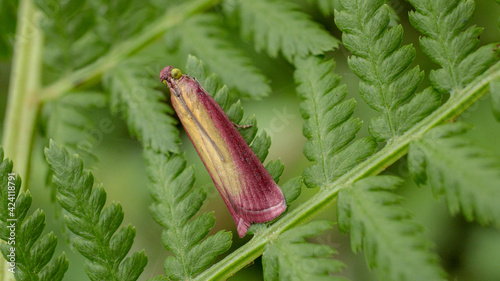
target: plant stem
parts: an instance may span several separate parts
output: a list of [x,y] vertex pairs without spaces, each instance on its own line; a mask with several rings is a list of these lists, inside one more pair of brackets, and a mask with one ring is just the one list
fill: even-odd
[[102,74],[133,54],[138,52],[171,28],[183,21],[190,16],[197,13],[212,7],[220,2],[220,0],[198,0],[196,1],[191,1],[186,4],[181,4],[168,10],[161,18],[150,24],[138,35],[117,45],[109,53],[93,63],[68,75],[49,85],[42,90],[42,101],[55,99],[72,89],[83,84],[98,79]]
[[448,101],[430,115],[404,134],[391,140],[384,148],[365,161],[361,163],[338,179],[332,184],[323,188],[314,196],[286,215],[274,224],[257,235],[250,241],[199,275],[195,280],[225,280],[233,275],[263,253],[267,243],[271,241],[275,235],[281,233],[294,226],[306,223],[325,210],[332,204],[340,190],[347,188],[360,179],[380,173],[407,153],[410,142],[421,137],[429,130],[454,118],[464,111],[489,91],[489,82],[500,78],[500,62],[498,62],[462,90],[454,92]]
[[[8,100],[4,125],[4,133],[2,141],[2,145],[5,152],[5,156],[11,159],[14,164],[14,169],[24,181],[22,187],[25,191],[28,187],[29,173],[35,121],[38,111],[37,92],[40,84],[41,56],[43,44],[43,37],[35,17],[37,11],[31,0],[21,0],[18,15],[18,23],[15,37],[13,63],[9,86]],[[0,262],[2,263],[1,280],[5,281],[15,280],[13,274],[7,271],[9,266],[2,256]]]
[[23,180],[23,189],[26,190],[28,186],[31,152],[33,141],[35,122],[39,107],[38,92],[40,84],[43,41],[43,35],[38,27],[38,23],[35,16],[37,12],[31,0],[21,0],[18,18],[18,26],[16,32],[12,72],[9,87],[9,92],[6,113],[6,117],[4,123],[4,133],[2,142],[6,156],[10,158],[14,164],[14,169]]

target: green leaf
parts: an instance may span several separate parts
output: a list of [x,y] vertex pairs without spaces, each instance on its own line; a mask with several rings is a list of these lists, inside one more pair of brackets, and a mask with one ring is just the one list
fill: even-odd
[[175,29],[165,35],[166,40],[171,41],[175,41],[180,39],[180,49],[187,54],[193,54],[202,59],[207,65],[210,71],[216,73],[229,88],[238,90],[243,97],[255,99],[259,99],[268,95],[271,90],[266,77],[254,66],[246,54],[241,50],[235,47],[221,25],[219,18],[214,14],[203,14],[194,16],[183,23],[181,28]]
[[475,50],[479,44],[479,36],[482,32],[482,28],[474,26],[467,27],[473,15],[474,9],[474,0],[433,1],[411,0],[410,2],[416,10],[409,13],[410,23],[425,36],[420,38],[420,44],[425,54],[432,60],[440,65],[441,69],[431,71],[430,76],[431,83],[436,90],[443,93],[455,91],[461,89],[478,76],[499,59],[498,50],[494,44],[487,45]]
[[393,189],[402,182],[399,178],[388,176],[378,176],[366,178],[356,182],[350,187],[340,191],[338,199],[338,217],[339,229],[343,232],[350,231],[351,241],[351,246],[354,252],[363,249],[369,266],[375,269],[380,280],[444,280],[444,272],[437,264],[438,257],[430,249],[430,243],[424,238],[422,226],[411,220],[410,212],[399,205],[402,198],[392,193]]
[[[0,204],[4,207],[0,209],[0,239],[5,242],[0,245],[0,249],[6,261],[10,261],[12,254],[11,248],[15,248],[14,255],[15,260],[14,275],[17,280],[42,280],[47,281],[58,280],[62,280],[68,268],[68,261],[63,252],[58,258],[52,259],[57,245],[57,237],[51,232],[42,236],[46,223],[44,212],[38,209],[29,216],[27,214],[32,202],[32,198],[30,192],[20,192],[21,188],[21,180],[19,176],[12,172],[13,165],[12,161],[5,159],[2,147],[0,147],[0,184],[2,187],[0,190]],[[5,270],[11,268],[10,264],[6,264]]]
[[332,259],[331,256],[337,253],[331,246],[312,243],[307,242],[305,238],[316,236],[328,229],[332,228],[333,223],[328,221],[315,221],[305,225],[296,227],[285,232],[275,239],[267,243],[262,258],[264,273],[264,280],[268,281],[277,280],[339,280],[334,277],[329,275],[329,273],[338,273],[345,266],[342,262]]
[[186,162],[181,155],[167,155],[156,153],[150,150],[146,150],[144,155],[148,166],[148,173],[151,183],[149,190],[154,201],[150,209],[156,221],[163,226],[162,241],[165,248],[174,254],[166,258],[164,268],[168,278],[179,280],[191,279],[205,268],[220,254],[228,250],[231,245],[231,232],[221,231],[214,235],[206,237],[210,230],[215,225],[215,219],[213,213],[206,213],[196,217],[206,197],[206,192],[201,188],[194,187],[194,167],[186,167]]
[[[341,6],[340,0],[308,0],[308,2],[316,2],[316,3],[320,10],[325,16],[332,15],[334,14],[334,10],[339,10],[339,12],[342,8],[342,4]],[[393,26],[397,25],[400,20],[400,18],[397,11],[391,6],[389,6],[391,21],[389,25]],[[400,8],[401,3],[400,5],[398,2],[388,2],[391,4],[395,5]]]
[[418,67],[409,68],[415,57],[415,49],[410,45],[401,46],[403,29],[401,25],[390,28],[390,10],[383,0],[371,0],[366,2],[342,0],[343,10],[335,13],[335,21],[339,29],[343,32],[342,40],[347,49],[354,54],[348,60],[350,69],[361,79],[360,86],[360,94],[367,104],[381,114],[371,120],[369,126],[369,133],[378,141],[386,141],[400,135],[413,126],[440,105],[440,96],[429,89],[415,96],[415,92],[423,78],[423,74]]
[[376,143],[369,139],[362,139],[352,142],[361,127],[361,120],[352,118],[356,103],[354,99],[343,101],[347,93],[345,85],[340,85],[340,77],[334,73],[335,64],[333,60],[323,60],[317,57],[310,57],[303,59],[297,59],[295,62],[297,69],[295,73],[295,79],[298,84],[297,91],[301,100],[301,113],[305,121],[303,131],[308,140],[304,149],[304,153],[309,160],[315,163],[311,166],[307,167],[303,174],[304,182],[307,187],[323,187],[327,186],[351,168],[375,152],[376,148]]
[[[57,75],[76,69],[85,65],[96,59],[106,51],[109,47],[109,43],[102,42],[95,34],[93,30],[96,24],[97,15],[89,1],[68,2],[62,1],[44,1],[36,0],[35,3],[42,14],[44,19],[40,21],[40,26],[44,33],[46,45],[45,60],[47,65],[46,69],[50,74]],[[91,48],[93,52],[89,52],[87,48]],[[80,51],[87,49],[87,51],[82,52]]]
[[238,13],[240,21],[241,31],[243,37],[252,38],[254,42],[255,48],[259,51],[264,49],[271,56],[275,58],[280,51],[288,61],[292,62],[295,57],[300,57],[312,54],[315,55],[321,54],[326,51],[332,50],[338,47],[338,40],[333,37],[317,23],[311,20],[309,16],[301,11],[299,6],[290,2],[279,0],[257,0],[251,1],[235,0],[232,2],[235,6],[234,10]]
[[461,135],[470,128],[463,123],[457,123],[439,126],[431,130],[421,138],[413,141],[410,145],[408,161],[410,171],[417,184],[430,186],[436,196],[445,196],[450,212],[454,214],[460,212],[469,220],[475,220],[482,224],[489,224],[500,227],[500,207],[498,203],[500,199],[500,160],[491,156],[489,152],[477,147],[473,142]]
[[90,111],[96,108],[103,108],[107,103],[107,97],[101,93],[89,91],[72,92],[65,95],[56,100],[50,101],[44,104],[41,111],[42,124],[44,125],[43,132],[47,142],[52,139],[59,143],[63,144],[74,153],[79,153],[89,166],[97,159],[93,151],[93,147],[101,142],[104,135],[110,132],[112,127],[111,120],[107,119],[102,119],[97,125],[93,122],[90,115]]
[[148,3],[133,0],[122,3],[118,1],[80,1],[76,2],[70,1],[52,1],[34,0],[44,18],[39,23],[46,38],[46,46],[44,54],[48,72],[56,77],[81,68],[97,60],[107,52],[114,44],[125,40],[138,33],[163,11],[154,8]]
[[118,230],[123,220],[123,213],[120,205],[115,203],[105,208],[106,194],[103,188],[99,186],[94,186],[94,178],[92,174],[84,170],[83,163],[80,157],[76,154],[70,155],[66,149],[58,146],[51,140],[50,146],[45,149],[45,156],[54,174],[54,182],[58,188],[58,194],[57,199],[66,212],[65,220],[68,227],[77,236],[73,241],[74,247],[87,259],[85,270],[91,280],[137,280],[147,263],[147,258],[144,252],[133,253],[131,257],[123,259],[132,246],[135,230],[131,225]]
[[126,120],[130,133],[138,138],[141,142],[143,147],[166,154],[170,152],[179,153],[178,146],[180,142],[178,129],[175,126],[177,122],[174,118],[169,115],[174,113],[173,109],[164,103],[165,97],[163,93],[155,89],[159,85],[157,77],[150,77],[143,69],[143,62],[136,60],[129,60],[123,62],[118,66],[112,70],[105,73],[104,78],[104,85],[111,93],[111,109],[115,114],[119,114]]
[[499,123],[500,121],[500,79],[493,80],[495,81],[490,82],[490,83],[491,105],[493,114],[495,118]]
[[302,183],[302,177],[299,176],[291,179],[280,187],[283,193],[286,202],[288,206],[300,196]]

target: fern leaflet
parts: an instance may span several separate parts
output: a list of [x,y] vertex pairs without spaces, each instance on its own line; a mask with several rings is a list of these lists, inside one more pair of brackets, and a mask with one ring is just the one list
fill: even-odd
[[469,129],[465,124],[457,123],[439,126],[431,130],[423,137],[410,143],[408,162],[412,176],[419,185],[429,185],[436,196],[445,196],[451,213],[456,213],[461,211],[468,220],[476,220],[483,224],[490,224],[500,227],[500,206],[497,201],[500,196],[500,161],[492,156],[487,152],[474,145],[473,142],[461,135]]
[[351,168],[368,157],[376,151],[376,143],[368,138],[359,139],[348,145],[354,139],[362,124],[358,119],[350,118],[356,105],[355,99],[343,101],[347,93],[345,85],[340,85],[340,77],[333,73],[335,65],[333,60],[324,61],[316,57],[309,57],[305,59],[297,59],[295,63],[296,67],[295,79],[299,84],[297,91],[302,99],[301,110],[305,122],[303,131],[308,140],[304,149],[304,153],[309,160],[316,163],[306,168],[303,174],[305,184],[309,187],[323,187],[328,185]]
[[[156,9],[149,3],[138,1],[117,2],[111,1],[79,1],[75,2],[59,1],[49,1],[34,0],[38,7],[42,12],[44,17],[41,26],[46,37],[45,62],[48,67],[49,73],[57,77],[64,73],[80,69],[99,59],[117,42],[123,41],[138,32],[161,12],[160,8]],[[119,20],[126,17],[127,21]]]
[[194,170],[192,166],[186,168],[186,161],[179,155],[168,156],[145,150],[145,157],[148,164],[148,172],[151,183],[150,190],[154,202],[151,207],[151,211],[156,221],[165,228],[162,234],[162,241],[166,249],[170,251],[175,255],[167,257],[164,264],[164,270],[169,278],[180,280],[191,279],[208,265],[220,254],[228,250],[231,244],[231,232],[220,231],[216,234],[207,238],[201,243],[215,223],[214,213],[205,213],[189,221],[199,211],[206,197],[206,192],[201,188],[194,188]]
[[142,71],[139,62],[135,60],[129,60],[124,62],[112,70],[105,73],[104,80],[104,85],[111,93],[111,108],[114,113],[119,114],[126,120],[130,133],[138,138],[144,147],[166,154],[170,152],[179,152],[178,144],[180,143],[178,131],[175,125],[178,122],[168,114],[173,114],[173,109],[165,104],[163,93],[155,89],[158,84],[157,77],[150,77]]
[[311,54],[316,55],[321,54],[325,51],[334,49],[338,47],[338,40],[331,36],[318,24],[310,19],[308,15],[299,10],[299,6],[290,2],[279,0],[258,0],[250,1],[238,0],[228,1],[227,5],[235,6],[230,9],[238,13],[240,21],[241,32],[244,37],[253,38],[255,49],[258,51],[265,49],[271,57],[276,57],[280,51],[288,61],[292,62],[295,57],[301,57]]
[[409,13],[410,23],[425,36],[420,38],[420,43],[423,51],[429,58],[440,65],[441,69],[431,71],[430,76],[431,83],[436,90],[444,93],[451,92],[461,89],[498,60],[500,51],[492,43],[475,50],[479,44],[479,37],[483,29],[475,26],[466,28],[472,17],[474,10],[474,0],[442,0],[434,1],[412,0],[410,2],[416,10]]
[[241,95],[250,98],[259,99],[266,96],[270,93],[271,89],[265,76],[254,66],[246,55],[232,44],[224,29],[220,26],[220,21],[216,15],[212,14],[195,15],[183,23],[182,28],[174,29],[166,35],[166,40],[174,42],[180,40],[181,50],[188,54],[194,54],[204,60],[211,71],[217,73],[225,84],[239,91]]
[[410,213],[399,205],[401,198],[393,194],[392,190],[402,182],[399,178],[387,176],[378,176],[363,179],[355,183],[349,188],[340,191],[338,199],[338,217],[339,229],[343,232],[349,231],[351,238],[351,246],[354,252],[363,248],[370,268],[375,268],[380,280],[444,280],[444,272],[437,264],[437,256],[430,251],[430,244],[423,236],[423,228],[412,220]]
[[2,147],[0,147],[0,183],[2,187],[0,190],[0,200],[3,207],[0,211],[0,239],[6,242],[1,244],[0,249],[7,263],[11,261],[14,266],[10,265],[8,266],[14,270],[14,275],[17,280],[36,280],[45,281],[62,280],[68,268],[68,260],[63,252],[57,259],[52,259],[58,241],[56,236],[51,232],[42,237],[41,236],[46,225],[44,212],[38,209],[32,214],[28,216],[28,211],[32,203],[32,198],[30,192],[19,192],[21,189],[21,179],[12,172],[13,164],[10,160],[4,159],[4,155]]
[[328,221],[316,221],[297,227],[283,233],[276,239],[267,244],[262,257],[264,272],[264,278],[266,281],[281,280],[345,280],[328,275],[330,273],[338,273],[345,265],[341,262],[330,258],[336,251],[328,245],[309,243],[304,238],[315,236],[332,227],[333,223]]
[[134,253],[129,257],[125,258],[132,246],[135,234],[135,228],[130,225],[119,229],[124,217],[120,204],[113,203],[107,207],[103,208],[106,201],[106,194],[102,186],[94,186],[94,179],[92,173],[84,171],[83,162],[77,155],[70,155],[66,149],[59,147],[52,140],[50,146],[45,149],[45,156],[54,174],[54,182],[58,188],[58,194],[57,198],[60,204],[66,211],[65,221],[69,229],[78,236],[72,241],[75,248],[88,260],[85,267],[85,271],[91,280],[137,280],[147,263],[147,258],[143,251]]
[[342,40],[347,49],[353,53],[348,62],[351,69],[361,80],[360,85],[360,95],[371,107],[382,114],[372,119],[369,125],[370,134],[378,141],[385,141],[400,135],[410,128],[440,105],[440,96],[429,88],[415,96],[415,91],[423,78],[423,74],[418,67],[408,69],[415,56],[415,50],[411,45],[401,46],[403,30],[401,25],[388,29],[390,21],[390,11],[384,0],[356,1],[343,0],[341,3],[345,10],[335,13],[335,22],[343,33]]
[[57,142],[63,144],[72,151],[80,155],[85,159],[86,163],[95,161],[96,157],[92,151],[93,146],[98,140],[90,133],[96,126],[88,115],[87,111],[96,108],[104,107],[107,102],[107,97],[101,93],[95,92],[73,92],[67,94],[56,100],[50,101],[43,105],[41,115],[44,133],[48,143],[49,138],[53,139]]

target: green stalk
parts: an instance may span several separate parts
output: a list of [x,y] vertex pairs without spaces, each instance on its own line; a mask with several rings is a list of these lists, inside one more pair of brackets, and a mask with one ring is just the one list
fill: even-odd
[[[12,68],[9,86],[8,98],[2,143],[3,148],[5,152],[5,156],[11,159],[14,164],[14,170],[24,181],[22,187],[25,191],[28,187],[29,173],[34,132],[34,126],[39,107],[38,96],[38,91],[40,84],[40,75],[42,56],[43,36],[38,27],[38,23],[35,16],[37,11],[31,0],[21,0],[18,13],[18,23],[15,38],[15,42]],[[0,275],[0,279],[4,281],[15,280],[14,275],[6,270],[9,266],[2,256],[1,258],[2,268]]]
[[18,24],[16,32],[13,62],[10,81],[6,117],[4,123],[4,133],[2,142],[6,157],[9,157],[14,163],[14,169],[23,180],[23,189],[28,189],[28,184],[31,155],[36,117],[38,113],[39,105],[38,91],[40,87],[40,76],[42,57],[43,39],[43,35],[38,26],[35,15],[37,11],[31,0],[21,0],[18,17]]
[[42,90],[42,101],[55,99],[72,89],[80,85],[97,79],[105,72],[115,66],[126,58],[141,50],[150,43],[159,37],[165,32],[183,21],[192,15],[210,8],[219,3],[221,0],[199,0],[187,2],[189,3],[179,5],[168,10],[161,18],[150,24],[138,35],[115,46],[109,53],[93,63],[68,75],[49,85]]
[[429,130],[454,118],[464,111],[488,92],[490,82],[500,78],[500,62],[498,62],[462,90],[454,92],[452,96],[445,104],[404,134],[393,139],[381,150],[338,179],[332,184],[323,188],[314,196],[286,215],[270,227],[255,235],[253,239],[198,276],[195,280],[225,280],[250,263],[256,258],[262,254],[267,243],[272,241],[273,237],[297,225],[303,224],[311,220],[332,205],[339,191],[350,186],[360,179],[380,173],[407,153],[410,142],[423,136]]

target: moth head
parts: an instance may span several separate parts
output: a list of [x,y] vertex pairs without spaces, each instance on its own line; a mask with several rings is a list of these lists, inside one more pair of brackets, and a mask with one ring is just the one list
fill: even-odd
[[180,69],[172,67],[173,66],[166,66],[160,73],[160,79],[164,84],[168,86],[169,84],[169,82],[171,82],[174,80],[180,79],[183,75]]

